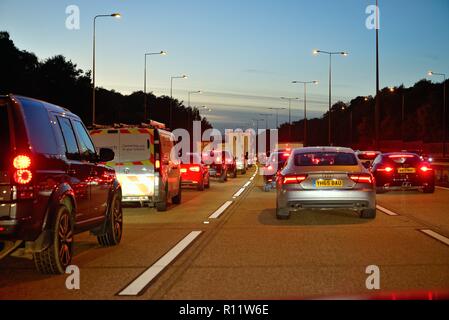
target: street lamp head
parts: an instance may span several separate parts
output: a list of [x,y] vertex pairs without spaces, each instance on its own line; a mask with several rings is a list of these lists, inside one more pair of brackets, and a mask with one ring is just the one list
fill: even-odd
[[318,55],[316,54],[320,53],[320,50],[314,49],[313,51],[313,55]]
[[119,13],[113,13],[112,12],[111,17],[120,18],[121,18],[121,14]]
[[348,56],[348,52],[341,52],[341,56],[342,55],[346,57]]
[[433,71],[428,71],[428,76],[432,76],[433,75]]
[[167,52],[166,51],[162,51],[161,50],[160,55],[165,55],[163,56],[167,55]]
[[319,83],[319,81],[315,80],[314,79],[313,84],[318,85]]
[[394,92],[395,90],[395,88],[394,87],[390,87],[389,90],[390,92]]
[[189,77],[187,75],[183,75],[182,77],[183,79],[187,79]]

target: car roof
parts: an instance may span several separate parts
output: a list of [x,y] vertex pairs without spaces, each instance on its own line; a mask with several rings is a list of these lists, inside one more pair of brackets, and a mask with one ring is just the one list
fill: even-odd
[[293,151],[296,153],[303,153],[322,152],[341,152],[354,153],[354,151],[350,148],[344,147],[324,146],[316,146],[318,147],[313,147],[295,148]]
[[400,154],[409,155],[413,155],[419,157],[419,155],[415,153],[411,152],[388,152],[390,153],[385,153],[381,154],[384,156],[395,155],[402,155]]
[[65,114],[80,119],[77,115],[72,113],[69,109],[53,104],[40,100],[23,96],[19,95],[11,95],[13,94],[7,96],[11,99],[18,101],[21,105],[24,101],[28,101],[37,102],[48,111],[59,113],[63,113]]

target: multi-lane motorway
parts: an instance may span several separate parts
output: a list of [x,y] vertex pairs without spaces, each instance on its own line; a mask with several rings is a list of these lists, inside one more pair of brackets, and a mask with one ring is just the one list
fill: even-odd
[[[368,297],[381,293],[403,294],[412,292],[449,291],[449,189],[438,188],[434,194],[424,194],[417,192],[401,192],[378,195],[378,211],[376,220],[365,220],[345,211],[313,211],[294,214],[288,222],[275,219],[275,192],[265,193],[262,189],[262,178],[253,171],[224,183],[213,183],[210,190],[199,192],[195,190],[184,190],[182,205],[158,214],[154,208],[124,208],[125,226],[122,242],[118,247],[100,248],[95,238],[86,233],[76,236],[76,253],[73,263],[80,269],[80,290],[69,290],[65,287],[68,275],[54,276],[39,275],[26,252],[19,252],[0,261],[0,299],[285,299],[349,297]],[[378,266],[380,273],[380,290],[367,290],[366,283],[368,266]]]

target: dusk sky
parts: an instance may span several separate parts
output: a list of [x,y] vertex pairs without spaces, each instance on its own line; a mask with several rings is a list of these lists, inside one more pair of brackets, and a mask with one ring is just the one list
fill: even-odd
[[[206,117],[218,128],[248,127],[251,118],[262,118],[259,114],[269,112],[268,107],[288,107],[287,101],[281,101],[280,96],[303,98],[303,86],[290,84],[292,80],[319,80],[319,86],[309,86],[308,93],[310,116],[319,116],[327,110],[328,84],[328,56],[312,56],[313,49],[350,52],[348,57],[334,56],[333,61],[333,101],[348,101],[357,96],[373,95],[375,91],[375,31],[365,28],[366,8],[375,0],[319,0],[315,1],[293,0],[211,0],[193,1],[171,0],[50,1],[0,0],[0,30],[8,31],[19,49],[34,52],[41,60],[60,53],[86,71],[92,69],[92,23],[94,15],[121,12],[122,19],[106,18],[97,20],[97,86],[128,93],[143,89],[143,64],[145,52],[168,51],[168,56],[150,56],[148,62],[148,90],[160,95],[170,95],[170,76],[189,75],[188,79],[174,81],[174,97],[187,102],[187,91],[204,90],[204,95],[192,95],[192,105],[205,105],[213,109]],[[427,70],[449,73],[449,0],[380,0],[380,31],[381,87],[405,84],[409,86],[426,77]],[[67,5],[77,5],[80,10],[80,30],[68,30],[65,26]],[[302,100],[293,104],[293,120],[302,119]],[[287,121],[287,112],[283,110],[280,120]],[[270,122],[274,126],[275,117],[271,117]]]

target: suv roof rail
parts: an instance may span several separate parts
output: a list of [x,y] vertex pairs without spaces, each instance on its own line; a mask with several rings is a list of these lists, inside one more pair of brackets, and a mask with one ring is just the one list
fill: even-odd
[[118,128],[131,128],[135,127],[142,128],[149,128],[162,129],[167,130],[166,125],[163,123],[152,120],[151,119],[148,123],[132,124],[120,123],[116,123],[109,125],[104,125],[96,124],[92,125],[93,130],[94,129],[99,129]]

